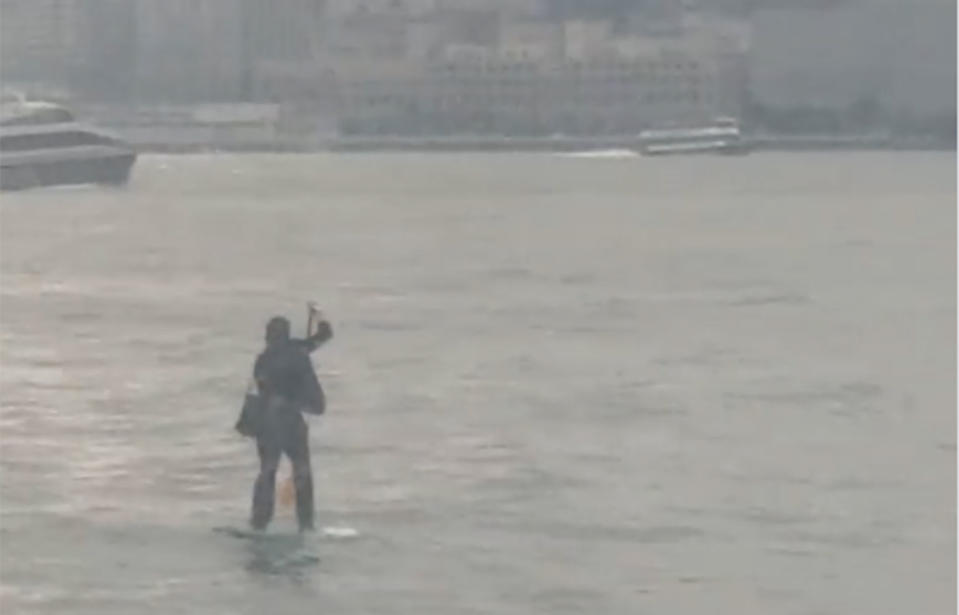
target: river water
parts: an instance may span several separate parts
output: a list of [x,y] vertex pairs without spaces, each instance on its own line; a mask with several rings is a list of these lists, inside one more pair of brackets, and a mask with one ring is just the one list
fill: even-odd
[[[645,159],[614,152],[596,156],[488,155],[143,156],[127,189],[76,188],[7,194],[1,199],[2,347],[0,438],[0,610],[10,614],[261,613],[547,614],[572,613],[898,614],[955,612],[956,552],[956,157],[948,154],[758,154],[749,157]],[[290,506],[281,506],[268,538],[251,542],[212,532],[214,526],[244,526],[257,463],[253,446],[231,430],[267,318],[282,312],[302,331],[310,298],[326,309],[337,335],[313,357],[330,402],[327,417],[309,419],[320,533],[300,540]]]

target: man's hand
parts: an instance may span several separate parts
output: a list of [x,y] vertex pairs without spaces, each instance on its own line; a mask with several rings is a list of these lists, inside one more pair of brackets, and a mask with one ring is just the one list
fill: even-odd
[[307,333],[307,338],[315,343],[311,350],[315,350],[316,347],[329,339],[332,335],[328,321],[322,311],[318,309],[315,302],[311,301],[307,303],[308,312]]
[[307,305],[308,310],[311,321],[322,322],[326,320],[326,318],[322,311],[318,309],[316,302],[309,301]]

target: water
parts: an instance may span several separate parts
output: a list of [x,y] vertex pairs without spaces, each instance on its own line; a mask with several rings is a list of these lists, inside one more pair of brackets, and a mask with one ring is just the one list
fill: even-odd
[[[137,613],[625,613],[852,614],[955,612],[955,156],[931,154],[766,154],[740,158],[638,159],[519,155],[195,156],[142,158],[128,190],[70,189],[3,195],[2,204],[1,610],[8,613],[132,614]],[[245,541],[212,532],[217,525],[244,525],[256,462],[252,445],[231,431],[265,322],[274,313],[287,313],[301,331],[308,299],[320,301],[334,323],[336,338],[314,356],[330,400],[328,417],[310,420],[319,520],[328,530],[301,542],[290,509],[280,510],[268,541]]]

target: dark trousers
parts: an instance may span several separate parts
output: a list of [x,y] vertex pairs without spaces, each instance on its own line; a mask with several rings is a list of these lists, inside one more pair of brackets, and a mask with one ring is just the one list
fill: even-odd
[[254,529],[264,529],[273,518],[276,475],[281,455],[285,453],[292,463],[296,497],[297,517],[300,530],[313,529],[313,487],[308,438],[308,427],[298,409],[281,399],[275,399],[267,404],[264,420],[257,438],[257,445],[260,462],[260,472],[255,482],[253,495],[251,524]]

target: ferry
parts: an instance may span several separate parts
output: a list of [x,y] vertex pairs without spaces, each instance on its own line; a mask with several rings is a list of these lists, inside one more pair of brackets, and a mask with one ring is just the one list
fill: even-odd
[[84,184],[123,185],[127,183],[137,155],[133,147],[119,138],[99,128],[77,121],[72,112],[61,105],[47,102],[28,101],[21,96],[7,94],[0,103],[0,190],[20,190],[37,187]]
[[719,118],[710,126],[694,128],[649,130],[639,133],[639,149],[642,154],[650,156],[663,155],[696,154],[747,154],[752,148],[742,137],[738,121],[733,118]]

